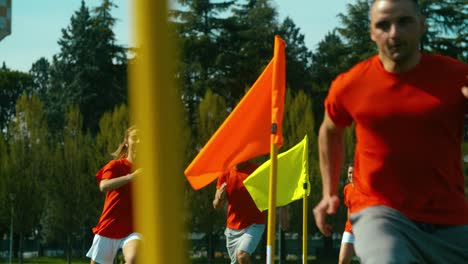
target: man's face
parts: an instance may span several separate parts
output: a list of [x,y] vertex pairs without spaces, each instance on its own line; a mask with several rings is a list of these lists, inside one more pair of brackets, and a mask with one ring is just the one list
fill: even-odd
[[370,32],[371,38],[376,44],[378,48],[380,56],[385,59],[399,63],[404,63],[418,53],[418,47],[420,39],[425,30],[425,25],[423,17],[419,14],[414,5],[410,0],[401,0],[397,1],[391,0],[379,0],[372,4],[370,15],[371,19]]

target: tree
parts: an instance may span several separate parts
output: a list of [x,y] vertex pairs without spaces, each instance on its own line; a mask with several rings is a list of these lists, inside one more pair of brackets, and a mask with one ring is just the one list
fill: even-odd
[[420,6],[423,13],[426,17],[426,22],[428,26],[427,33],[424,37],[421,44],[421,49],[431,52],[443,54],[460,60],[466,62],[468,61],[468,53],[467,49],[468,43],[468,27],[466,26],[468,22],[468,6],[466,1],[460,0],[435,1],[433,0],[420,0]]
[[224,23],[226,19],[221,17],[220,14],[228,9],[234,1],[221,1],[215,2],[208,0],[178,0],[181,6],[187,10],[172,10],[171,15],[176,26],[179,41],[181,46],[180,61],[178,67],[179,72],[177,75],[182,85],[183,100],[190,113],[195,113],[196,106],[203,97],[207,88],[214,88],[213,80],[216,70],[215,65],[218,55],[222,52],[222,48],[216,42]]
[[[313,105],[311,98],[303,91],[301,90],[296,93],[292,92],[288,88],[287,92],[284,111],[283,126],[284,143],[281,152],[283,152],[289,149],[301,141],[307,133],[309,140],[309,153],[308,157],[309,161],[309,178],[311,185],[311,193],[320,192],[321,189],[318,165],[316,161],[318,160],[318,155],[316,141],[316,135],[314,131],[315,121],[314,116],[312,111]],[[290,208],[290,226],[293,232],[302,233],[302,221],[302,200],[291,203]],[[308,199],[314,204],[318,200],[311,195]]]
[[[421,50],[437,53],[456,58],[466,62],[468,56],[468,52],[466,52],[468,29],[465,25],[468,21],[468,8],[466,1],[460,0],[439,1],[429,0],[420,0],[419,4],[428,26],[427,31],[421,42]],[[357,62],[366,59],[377,52],[375,45],[371,40],[369,36],[369,19],[370,1],[366,0],[359,0],[354,4],[347,4],[347,14],[340,13],[338,17],[341,21],[342,26],[337,28],[340,35],[344,40],[349,50],[350,57],[347,65],[352,66]]]
[[369,17],[370,5],[368,0],[359,0],[354,4],[347,4],[347,14],[338,13],[338,17],[343,27],[338,27],[337,30],[344,41],[348,50],[348,56],[346,62],[347,68],[348,68],[360,61],[364,60],[377,53],[376,45],[371,40],[369,31],[370,27]]
[[346,61],[349,53],[348,49],[335,31],[328,33],[318,44],[317,50],[313,53],[312,58],[313,63],[312,70],[312,76],[315,82],[320,88],[316,89],[319,91],[326,91],[336,76],[348,68],[348,66]]
[[0,69],[0,132],[7,128],[8,123],[15,114],[15,105],[17,101],[23,93],[28,91],[31,86],[32,82],[31,76],[26,73],[21,72],[17,71],[11,71],[7,69]]
[[324,114],[323,102],[328,92],[329,87],[336,76],[347,69],[347,59],[349,52],[342,40],[335,31],[327,33],[324,39],[319,42],[317,50],[312,54],[312,65],[311,69],[313,82],[310,94],[313,99],[313,111],[315,120],[317,121],[313,131],[318,132],[319,126],[323,118]]
[[242,98],[245,93],[246,89],[251,87],[273,56],[274,36],[278,29],[277,12],[271,5],[270,1],[266,0],[250,0],[243,4],[238,4],[231,10],[232,14],[229,21],[231,25],[222,32],[219,40],[219,44],[223,49],[224,54],[219,57],[217,65],[221,70],[218,85],[213,89],[215,93],[225,96],[228,108],[233,108],[238,101]]
[[44,201],[43,196],[45,189],[43,183],[48,175],[47,170],[48,166],[46,157],[49,155],[49,148],[47,142],[48,131],[45,119],[43,115],[43,105],[34,94],[29,98],[25,93],[18,101],[16,107],[16,114],[9,125],[7,141],[8,140],[10,147],[10,173],[5,179],[6,186],[9,192],[15,196],[13,205],[14,207],[14,219],[16,230],[19,235],[19,263],[22,263],[23,239],[25,235],[30,234],[37,227],[41,213],[44,207]]
[[[213,207],[212,202],[216,188],[214,183],[200,190],[195,192],[187,184],[186,193],[186,208],[191,212],[186,220],[189,230],[196,232],[204,232],[207,236],[209,247],[209,260],[211,261],[214,256],[214,245],[217,235],[225,228],[225,212],[216,211]],[[196,143],[196,149],[200,150],[210,138],[228,115],[226,104],[223,98],[215,94],[209,90],[207,90],[203,100],[199,103],[197,114],[197,129],[199,137]],[[193,150],[190,154],[196,155]]]
[[[88,161],[90,155],[95,156],[88,150],[92,147],[91,140],[91,135],[82,133],[83,119],[77,107],[75,106],[69,109],[67,116],[67,122],[63,132],[63,145],[60,140],[56,147],[55,164],[53,172],[49,174],[47,181],[48,190],[47,195],[47,209],[42,222],[44,227],[45,237],[51,240],[64,237],[61,243],[64,247],[66,254],[68,263],[71,263],[71,255],[73,246],[76,246],[78,241],[83,241],[89,231],[86,224],[90,222],[90,213],[89,207],[93,205],[94,196],[89,194],[97,194],[95,180],[89,173]],[[94,217],[92,220],[97,221]]]
[[286,53],[286,77],[287,87],[294,91],[302,90],[306,91],[310,91],[310,88],[312,80],[311,70],[312,58],[312,52],[306,47],[304,39],[305,39],[304,34],[300,33],[300,28],[297,27],[291,18],[286,17],[280,26],[278,33],[284,40],[286,45],[285,55]]
[[[95,113],[94,117],[97,122],[105,111],[112,111],[117,106],[127,102],[127,65],[126,50],[121,46],[116,44],[116,38],[113,30],[116,20],[111,14],[111,9],[117,6],[110,0],[102,0],[102,4],[93,10],[93,27],[94,39],[98,41],[94,43],[95,47],[92,51],[94,59],[94,63],[100,73],[96,77],[95,87],[98,88],[98,96],[94,98],[94,101],[90,101],[89,105],[97,104],[102,107],[94,108]],[[92,114],[88,109],[87,111],[83,111],[83,115]]]
[[[115,43],[115,37],[112,30],[115,20],[110,14],[110,10],[113,6],[110,1],[104,0],[102,5],[96,8],[93,16],[83,0],[79,10],[71,17],[70,24],[66,29],[62,29],[62,36],[58,42],[60,46],[60,54],[54,55],[51,69],[51,88],[48,95],[56,102],[51,106],[54,113],[64,113],[67,108],[74,104],[78,105],[83,115],[84,130],[89,129],[94,133],[98,130],[98,121],[104,112],[112,110],[114,106],[126,102],[127,97],[126,90],[126,62],[124,49]],[[59,119],[57,114],[56,127],[62,127],[63,118]]]
[[100,168],[106,164],[112,158],[111,153],[113,153],[121,142],[124,136],[125,131],[130,127],[130,115],[128,107],[124,104],[116,106],[112,112],[111,111],[104,113],[99,122],[99,131],[95,138],[95,145],[93,150],[93,158],[89,159],[91,171],[97,173]]
[[[29,73],[32,79],[32,92],[35,93],[42,102],[47,102],[47,91],[50,85],[49,81],[50,79],[50,63],[46,58],[42,57],[33,63]],[[47,103],[44,104],[47,105]]]
[[8,183],[7,179],[9,179],[10,172],[9,163],[10,165],[9,156],[9,152],[7,143],[5,141],[4,134],[0,132],[0,157],[2,157],[0,160],[0,231],[2,226],[5,227],[9,226],[10,221],[11,217],[11,202],[9,196],[10,192],[8,188]]

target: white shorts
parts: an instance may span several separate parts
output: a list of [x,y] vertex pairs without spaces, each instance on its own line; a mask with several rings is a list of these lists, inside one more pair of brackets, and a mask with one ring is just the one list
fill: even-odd
[[344,244],[342,243],[347,243],[354,244],[355,238],[353,234],[349,232],[345,231],[343,234],[341,243]]
[[87,252],[86,256],[90,258],[94,261],[100,264],[112,264],[116,255],[118,250],[123,247],[126,243],[132,240],[141,240],[140,234],[136,233],[132,233],[128,236],[120,239],[115,239],[109,238],[95,234],[92,245],[88,252]]

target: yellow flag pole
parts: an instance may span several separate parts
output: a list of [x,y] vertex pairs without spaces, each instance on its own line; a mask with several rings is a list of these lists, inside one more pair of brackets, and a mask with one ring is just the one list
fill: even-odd
[[266,264],[273,264],[275,259],[275,237],[276,215],[276,194],[277,186],[276,188],[277,180],[277,155],[278,149],[277,145],[273,143],[273,134],[271,137],[271,145],[270,156],[271,164],[270,169],[269,192],[269,198],[268,221],[267,248]]
[[305,264],[307,263],[308,254],[307,249],[308,249],[307,244],[307,239],[308,233],[307,226],[308,216],[308,212],[307,208],[308,206],[307,193],[307,189],[308,187],[306,182],[304,182],[303,187],[304,191],[303,198],[303,241],[302,245],[303,249],[302,263]]
[[142,142],[139,146],[136,167],[143,168],[144,173],[141,177],[136,179],[133,192],[134,196],[135,222],[137,232],[141,233],[143,238],[137,259],[138,263],[185,263],[185,249],[182,228],[183,213],[181,203],[181,196],[183,195],[181,153],[179,136],[181,115],[181,103],[173,79],[173,46],[169,37],[169,30],[167,18],[167,0],[135,0],[133,7],[133,33],[137,50],[136,58],[130,65],[129,78],[130,82],[129,91],[130,105],[135,123],[141,132]]

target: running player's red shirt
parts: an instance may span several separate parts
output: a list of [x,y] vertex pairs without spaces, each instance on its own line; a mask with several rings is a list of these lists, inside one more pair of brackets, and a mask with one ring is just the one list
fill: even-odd
[[[98,223],[93,229],[93,233],[110,238],[119,239],[127,236],[134,232],[133,227],[132,191],[131,181],[117,189],[111,190],[106,193],[106,196],[103,210]],[[127,175],[131,172],[131,168],[132,164],[125,158],[117,160],[112,160],[106,165],[95,175],[99,185],[102,179],[111,179]]]
[[265,214],[258,209],[243,183],[243,182],[258,166],[252,163],[248,163],[245,168],[239,169],[233,168],[227,173],[218,178],[217,187],[218,188],[225,182],[227,183],[226,187],[226,191],[228,203],[227,220],[227,227],[233,229],[239,230],[247,227],[253,224],[266,224]]
[[332,85],[325,101],[326,111],[335,124],[348,127],[354,120],[357,141],[356,146],[353,181],[355,190],[362,198],[352,206],[352,213],[374,205],[384,205],[394,208],[413,220],[437,224],[459,225],[468,224],[468,207],[464,191],[464,178],[462,170],[461,147],[463,135],[464,117],[468,107],[467,99],[461,94],[461,87],[467,85],[468,65],[445,56],[423,54],[420,62],[412,71],[401,73],[390,73],[385,70],[377,56],[358,64],[349,71],[338,76]]
[[351,204],[350,198],[354,195],[353,192],[354,188],[352,184],[350,183],[346,185],[343,190],[344,198],[344,203],[348,209],[348,216],[345,225],[345,230],[343,230],[350,233],[354,233],[352,231],[352,225],[349,219]]

